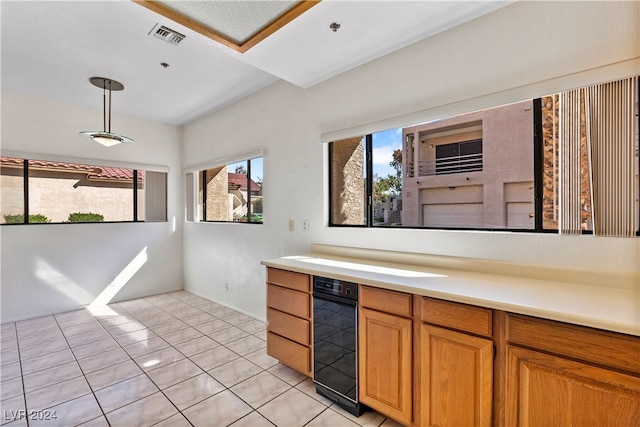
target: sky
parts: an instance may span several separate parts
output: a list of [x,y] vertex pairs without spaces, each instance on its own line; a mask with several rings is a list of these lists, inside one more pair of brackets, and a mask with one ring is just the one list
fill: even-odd
[[397,149],[402,149],[402,127],[379,132],[373,134],[372,148],[373,152],[372,156],[373,166],[373,173],[378,175],[380,177],[385,177],[390,174],[395,176],[396,172],[395,169],[388,164],[393,160],[393,151]]
[[[263,158],[252,159],[251,170],[251,177],[254,181],[258,182],[262,182],[264,177],[263,170]],[[229,164],[227,168],[228,172],[233,173],[235,172],[237,166],[243,165],[246,171],[247,169],[247,162],[245,161]]]

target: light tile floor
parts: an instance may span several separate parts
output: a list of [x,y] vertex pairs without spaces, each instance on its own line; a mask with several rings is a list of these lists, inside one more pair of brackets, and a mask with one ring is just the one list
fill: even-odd
[[197,426],[398,426],[394,422],[375,412],[367,412],[357,419],[317,394],[311,380],[279,363],[266,354],[266,328],[264,323],[236,311],[184,291],[178,291],[159,295],[1,325],[0,362],[0,426],[164,426],[168,427]]

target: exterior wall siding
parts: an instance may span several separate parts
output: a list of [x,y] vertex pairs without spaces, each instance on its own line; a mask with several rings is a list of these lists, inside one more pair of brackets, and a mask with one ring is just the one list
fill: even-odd
[[363,173],[364,162],[363,137],[357,137],[333,143],[333,154],[334,166],[332,180],[334,187],[334,191],[332,195],[332,218],[334,224],[355,225],[363,224],[363,220],[365,213],[365,189]]
[[[405,177],[403,181],[403,201],[402,226],[441,226],[445,225],[490,228],[507,228],[515,225],[509,224],[508,203],[529,203],[533,214],[533,125],[532,100],[481,111],[404,129],[404,135],[413,134],[417,143],[414,159],[404,159],[403,169],[409,171],[411,162],[415,168],[414,177]],[[481,125],[482,151],[482,171],[465,172],[442,175],[421,175],[417,166],[422,162],[435,160],[435,145],[430,143],[428,136],[440,130],[459,128],[464,131],[466,126],[474,129]],[[518,219],[518,229],[525,225],[533,229],[533,215],[529,221]],[[425,218],[426,212],[441,212],[440,220]],[[455,134],[450,138],[439,138],[440,143],[455,139]],[[529,213],[522,211],[522,205],[519,214],[529,219]],[[463,216],[469,214],[469,223],[465,224]],[[507,188],[511,188],[511,199],[507,198]],[[461,216],[459,223],[455,219],[447,216]],[[476,136],[472,130],[464,134]],[[514,184],[519,184],[516,196]],[[512,217],[517,214],[512,209]],[[404,152],[411,152],[405,147]]]
[[[41,214],[47,217],[51,222],[58,223],[67,222],[70,213],[77,212],[102,214],[105,222],[122,221],[133,221],[133,204],[132,183],[126,184],[80,185],[85,177],[80,174],[66,174],[45,177],[31,176],[29,180],[29,215]],[[0,187],[14,189],[14,191],[3,191],[2,205],[0,207],[0,223],[5,223],[5,215],[12,215],[24,213],[22,186],[23,180],[22,176],[1,175],[0,180]],[[139,217],[144,218],[144,195],[143,190],[139,190]]]

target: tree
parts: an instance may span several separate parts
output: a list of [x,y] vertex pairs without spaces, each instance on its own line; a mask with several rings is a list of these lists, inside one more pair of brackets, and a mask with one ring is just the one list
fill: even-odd
[[377,202],[385,202],[388,195],[399,195],[402,189],[402,149],[394,150],[392,160],[392,161],[388,164],[396,170],[396,175],[389,174],[385,177],[374,176],[374,200]]
[[386,201],[388,195],[397,195],[401,192],[402,184],[400,177],[390,174],[386,176],[388,177],[377,178],[374,183],[374,194],[376,202],[382,202]]
[[393,158],[389,165],[395,169],[398,177],[402,177],[402,150],[400,149],[396,149],[393,153]]
[[253,207],[252,212],[255,213],[262,213],[263,211],[263,199],[261,198],[257,198],[253,200]]
[[242,174],[247,174],[247,171],[244,165],[237,165],[235,169],[235,173]]

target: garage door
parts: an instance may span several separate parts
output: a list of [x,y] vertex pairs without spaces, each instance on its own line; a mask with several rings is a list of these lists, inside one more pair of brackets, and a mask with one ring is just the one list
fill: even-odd
[[533,213],[535,208],[534,203],[528,202],[511,202],[507,204],[507,228],[526,229],[533,229],[535,225]]
[[423,205],[423,225],[429,227],[482,227],[483,223],[483,203],[459,203],[455,204],[427,204]]

